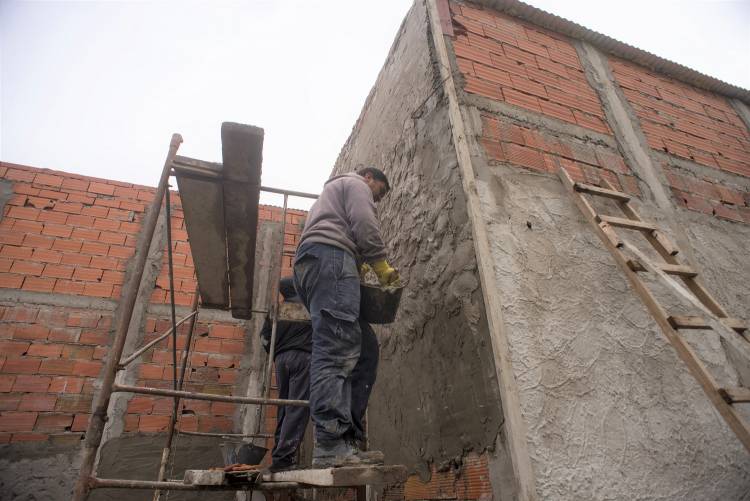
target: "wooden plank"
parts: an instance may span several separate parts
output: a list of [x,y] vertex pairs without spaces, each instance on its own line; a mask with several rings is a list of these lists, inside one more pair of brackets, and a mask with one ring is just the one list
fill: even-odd
[[652,237],[661,245],[665,252],[672,256],[678,255],[679,251],[676,246],[672,243],[670,239],[659,230],[652,231]]
[[300,484],[321,487],[350,487],[368,485],[387,485],[404,482],[407,477],[407,468],[402,465],[389,465],[387,466],[374,466],[348,467],[321,469],[294,470],[275,473],[267,473],[262,476],[263,482],[295,482]]
[[225,478],[225,472],[222,470],[186,470],[184,474],[183,481],[184,484],[195,485],[220,485],[224,484]]
[[628,195],[619,191],[606,188],[603,188],[583,183],[575,183],[574,185],[576,192],[588,193],[597,196],[599,196],[625,202],[629,201],[632,198]]
[[531,463],[527,435],[526,423],[522,415],[518,384],[515,379],[509,343],[503,320],[501,307],[502,303],[495,275],[488,226],[484,218],[476,183],[469,142],[475,137],[463,118],[451,67],[451,62],[445,40],[441,33],[440,20],[435,0],[427,0],[427,6],[430,23],[430,34],[435,50],[444,93],[447,99],[452,138],[454,146],[473,239],[488,326],[489,335],[501,404],[498,409],[504,417],[503,431],[507,453],[509,457],[515,489],[515,497],[520,501],[531,501],[537,499],[535,478]]
[[[669,317],[670,324],[675,328],[680,329],[709,329],[711,328],[709,324],[703,317],[695,316],[682,316],[677,315]],[[748,329],[747,327],[741,319],[733,318],[720,318],[721,322],[728,327],[740,333]]]
[[598,216],[599,221],[607,222],[609,224],[616,227],[620,227],[628,229],[651,232],[658,228],[654,225],[647,222],[612,216],[600,215],[602,216]]
[[718,389],[720,394],[727,402],[731,404],[738,403],[750,403],[750,389],[743,387],[730,387]]
[[[672,264],[660,263],[656,265],[664,272],[668,274],[686,277],[695,277],[698,273],[689,266],[678,264]],[[632,271],[639,272],[645,272],[649,269],[643,265],[638,259],[628,259],[627,264]]]
[[253,278],[261,171],[263,138],[264,134],[263,129],[247,125],[225,122],[221,128],[223,167],[223,189],[229,271],[230,303],[233,318],[249,319],[252,315]]
[[[670,343],[711,402],[748,451],[750,451],[750,429],[740,414],[719,395],[718,388],[716,381],[690,346],[669,323],[666,312],[639,277],[637,273],[631,270],[623,253],[613,245],[600,229],[595,218],[586,213],[585,207],[581,207],[579,200],[583,198],[576,193],[573,187],[573,181],[558,163],[558,174],[564,185],[573,196],[574,201],[585,215],[587,220],[601,240],[625,275],[629,283],[646,307]],[[635,253],[641,262],[648,266],[651,261],[625,240],[624,246]],[[662,271],[655,269],[660,278],[664,278],[679,287],[677,283]]]
[[197,275],[202,307],[226,309],[229,307],[229,281],[227,271],[226,242],[223,193],[222,186],[209,178],[196,176],[173,161],[173,167],[177,180],[192,255]]

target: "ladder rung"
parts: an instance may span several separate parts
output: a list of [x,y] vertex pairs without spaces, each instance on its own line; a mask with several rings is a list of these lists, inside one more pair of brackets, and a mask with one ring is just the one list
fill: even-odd
[[[676,329],[710,329],[711,327],[702,317],[696,316],[683,316],[675,315],[668,318],[669,323]],[[741,319],[733,318],[722,318],[721,322],[729,328],[741,333],[747,329],[747,327]]]
[[657,230],[652,232],[652,235],[659,245],[661,245],[665,252],[672,256],[676,255],[680,252],[665,235],[661,231]]
[[726,402],[731,404],[736,403],[750,403],[750,389],[743,387],[729,387],[727,388],[719,388],[719,393]]
[[[691,278],[696,276],[699,274],[689,266],[683,265],[677,265],[664,263],[659,265],[659,268],[664,272],[668,274],[681,276]],[[627,263],[630,269],[636,272],[642,272],[649,271],[636,259],[631,259],[627,261]]]
[[613,226],[643,231],[651,232],[657,230],[656,226],[648,222],[638,221],[626,218],[622,218],[602,215],[603,216],[597,216],[598,220],[606,222]]
[[583,183],[574,183],[574,189],[579,192],[582,192],[626,202],[630,201],[631,197],[624,193],[614,190],[599,187]]

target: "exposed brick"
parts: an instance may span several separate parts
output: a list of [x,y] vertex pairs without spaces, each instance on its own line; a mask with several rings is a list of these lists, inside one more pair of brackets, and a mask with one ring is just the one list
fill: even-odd
[[28,351],[28,356],[34,356],[50,358],[56,358],[61,356],[63,348],[63,345],[57,344],[42,344],[34,343],[29,346]]
[[18,409],[19,411],[54,411],[58,396],[55,395],[36,394],[26,394],[22,396]]
[[[51,382],[51,377],[35,375],[28,375],[22,374],[15,377],[13,388],[13,392],[47,392]],[[40,361],[36,360],[37,368]],[[36,373],[36,368],[33,372]]]
[[73,274],[73,278],[77,280],[89,281],[94,282],[98,282],[101,278],[103,273],[102,269],[94,268],[76,267]]
[[14,260],[10,272],[22,275],[41,275],[44,268],[44,264],[26,261],[18,260]]
[[502,146],[508,161],[508,162],[530,168],[543,171],[547,169],[542,154],[535,150],[514,144],[506,144]]
[[107,334],[103,332],[91,331],[84,331],[80,333],[79,341],[81,344],[100,345],[108,345],[109,338]]
[[[66,238],[70,237],[74,231],[72,227],[65,226],[61,224],[49,223],[49,222],[44,224],[44,226],[42,230],[42,234],[52,236]],[[53,243],[53,250],[55,247]]]
[[56,279],[48,278],[26,277],[21,288],[24,290],[28,290],[38,292],[51,292],[54,290],[55,280]]
[[0,355],[7,357],[17,357],[26,353],[30,346],[31,346],[29,342],[4,340],[0,342]]
[[34,178],[34,184],[49,185],[47,186],[61,187],[64,178],[59,176],[46,174],[37,174]]
[[87,282],[84,287],[83,295],[95,297],[111,297],[113,289],[113,284],[101,283]]
[[166,430],[170,420],[170,416],[141,415],[139,419],[138,430],[142,432],[160,432]]
[[56,264],[60,263],[62,257],[61,253],[56,251],[44,249],[34,249],[31,259],[35,261],[46,263],[52,263]]
[[72,425],[74,415],[61,413],[43,413],[38,415],[34,429],[36,431],[64,431]]
[[82,392],[84,380],[82,377],[70,376],[60,376],[52,378],[48,391],[54,393],[64,393],[77,394]]
[[0,413],[0,431],[7,431],[11,432],[24,431],[32,431],[37,419],[38,413],[34,412],[15,412],[9,411]]
[[54,411],[55,410],[59,412],[86,413],[91,410],[93,395],[91,394],[70,394],[58,396]]
[[80,431],[87,431],[88,425],[90,418],[90,414],[86,414],[80,413],[82,414],[75,414],[73,422],[71,426],[71,431],[75,432]]
[[0,393],[6,393],[11,391],[13,386],[15,382],[16,376],[4,374],[0,374]]
[[464,88],[465,92],[476,94],[493,99],[503,100],[503,95],[499,85],[468,75],[466,77],[466,84]]
[[55,328],[51,328],[49,334],[48,338],[50,341],[61,342],[74,342],[78,339],[79,333],[77,329]]
[[[6,394],[8,393],[0,395],[0,411],[15,411],[19,409],[21,402],[22,395],[18,394]],[[22,409],[25,410],[35,410],[33,409]]]
[[15,274],[0,272],[0,288],[20,289],[24,281],[24,276]]
[[503,89],[503,95],[508,103],[515,105],[541,113],[541,108],[539,104],[539,100],[537,97],[526,94],[513,89]]
[[44,442],[49,439],[49,435],[44,433],[14,433],[11,440],[13,443],[24,442]]
[[74,374],[82,376],[98,377],[100,372],[103,365],[101,361],[92,361],[76,360],[74,367]]
[[65,252],[69,252],[76,253],[80,251],[83,242],[76,240],[71,240],[62,238],[58,238],[54,240],[52,245],[52,249],[58,251]]
[[82,246],[81,251],[82,253],[92,255],[98,255],[107,256],[109,249],[109,245],[101,243],[95,242],[85,241]]
[[46,340],[49,334],[49,330],[46,326],[39,324],[33,324],[31,325],[24,325],[16,326],[14,330],[13,337],[15,339]]
[[40,374],[63,375],[69,375],[73,374],[84,375],[76,371],[74,372],[75,361],[62,359],[49,359],[45,360],[42,360],[39,372]]
[[55,282],[54,292],[60,293],[71,294],[76,294],[78,295],[83,294],[85,288],[84,283],[80,282],[76,282],[68,280],[62,279],[57,279],[56,284]]
[[48,236],[37,234],[27,234],[23,236],[23,245],[27,247],[31,247],[41,249],[50,249],[52,245],[55,240],[55,238]]
[[42,275],[46,277],[69,279],[71,278],[73,274],[74,268],[70,266],[50,264],[46,264],[43,271]]
[[115,187],[111,185],[102,183],[95,182],[91,182],[88,187],[88,191],[94,193],[106,195],[113,195],[114,193]]

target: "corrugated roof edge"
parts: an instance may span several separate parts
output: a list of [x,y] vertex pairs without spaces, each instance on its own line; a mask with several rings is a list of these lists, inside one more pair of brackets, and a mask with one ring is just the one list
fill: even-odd
[[493,9],[561,34],[587,42],[605,52],[646,67],[654,71],[708,91],[719,93],[728,97],[739,99],[750,105],[750,91],[699,72],[683,65],[676,63],[607,36],[551,13],[517,0],[473,0],[472,3]]

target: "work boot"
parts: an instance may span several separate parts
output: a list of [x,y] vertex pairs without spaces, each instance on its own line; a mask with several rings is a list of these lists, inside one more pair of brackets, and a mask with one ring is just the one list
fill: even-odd
[[274,473],[295,470],[300,468],[296,462],[282,461],[278,462],[274,462],[269,466],[268,471],[270,473]]
[[384,458],[382,452],[376,451],[371,451],[367,452],[361,451],[351,442],[345,440],[341,440],[333,443],[326,444],[320,443],[315,446],[313,454],[312,468],[319,469],[337,467],[347,467],[375,465],[382,465]]

